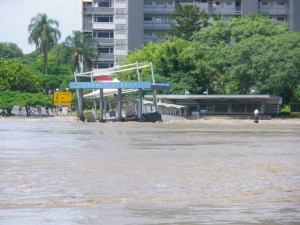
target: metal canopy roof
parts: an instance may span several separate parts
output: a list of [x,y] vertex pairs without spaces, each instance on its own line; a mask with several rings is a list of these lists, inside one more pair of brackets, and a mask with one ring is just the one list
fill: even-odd
[[[282,104],[282,98],[278,96],[266,95],[157,95],[156,97],[157,99],[162,101],[163,102],[170,102],[183,105],[190,105],[196,102],[201,102],[205,103],[212,102],[219,102],[238,101],[242,102],[247,101],[257,101],[261,102],[263,101],[270,104]],[[150,95],[146,95],[145,98],[150,98],[151,100],[152,96]]]

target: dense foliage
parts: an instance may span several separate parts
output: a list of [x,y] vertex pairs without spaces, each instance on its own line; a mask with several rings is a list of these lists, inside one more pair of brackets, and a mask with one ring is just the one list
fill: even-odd
[[281,25],[266,17],[259,15],[250,14],[249,16],[242,18],[234,18],[230,21],[217,21],[207,28],[202,28],[199,32],[193,33],[193,41],[186,41],[176,38],[171,39],[164,43],[150,43],[146,45],[141,49],[130,53],[125,62],[130,63],[137,61],[142,62],[153,62],[157,79],[160,82],[170,82],[172,86],[171,93],[181,94],[186,89],[193,94],[201,94],[208,89],[210,94],[267,94],[276,95],[284,97],[284,102],[287,103],[298,98],[300,79],[300,34],[288,31],[286,24]]
[[193,34],[196,32],[201,30],[201,28],[206,27],[209,25],[209,16],[204,10],[200,10],[198,6],[192,5],[183,5],[179,4],[176,8],[176,12],[171,15],[172,21],[171,19],[170,23],[172,30],[168,33],[170,33],[170,36],[181,38],[185,40],[192,40],[193,38]]
[[[173,94],[184,94],[186,90],[192,94],[201,94],[208,90],[210,94],[266,94],[282,96],[285,103],[300,101],[300,34],[288,31],[286,24],[279,24],[264,16],[254,14],[243,18],[234,18],[230,21],[218,20],[206,27],[206,22],[202,20],[201,29],[191,31],[188,39],[179,34],[163,43],[149,43],[138,50],[132,51],[123,63],[135,63],[152,62],[154,66],[155,82],[171,82],[171,90],[163,92]],[[97,58],[96,43],[92,38],[78,31],[74,31],[64,42],[57,44],[55,40],[50,41],[53,46],[47,54],[47,74],[44,73],[45,53],[37,51],[24,55],[19,47],[12,43],[0,43],[0,108],[5,109],[9,114],[14,105],[24,106],[31,105],[52,106],[52,94],[57,88],[63,91],[69,86],[69,82],[73,80],[73,74],[75,70],[79,70],[79,63],[82,59],[86,65],[90,67],[93,59]],[[140,71],[140,80],[145,81],[152,81],[151,72],[148,68]],[[125,71],[121,80],[139,80],[135,73]],[[184,25],[179,30],[184,31]]]
[[23,57],[23,53],[22,51],[16,44],[12,43],[0,43],[0,58],[15,59],[21,59]]
[[0,108],[5,110],[9,116],[13,107],[17,105],[22,107],[28,105],[51,105],[52,99],[48,96],[46,96],[40,93],[41,89],[41,79],[33,73],[30,69],[18,62],[13,60],[6,59],[0,58]]

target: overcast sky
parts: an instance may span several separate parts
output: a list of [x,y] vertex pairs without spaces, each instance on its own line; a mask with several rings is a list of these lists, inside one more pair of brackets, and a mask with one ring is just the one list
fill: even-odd
[[34,17],[39,13],[46,13],[49,18],[57,20],[59,23],[59,29],[62,35],[60,42],[64,41],[65,37],[72,34],[72,30],[80,30],[80,18],[81,14],[80,9],[80,0],[0,0],[0,42],[11,42],[17,44],[23,51],[23,53],[29,53],[35,50],[35,45],[28,45],[28,36],[29,38],[28,26],[32,17]]

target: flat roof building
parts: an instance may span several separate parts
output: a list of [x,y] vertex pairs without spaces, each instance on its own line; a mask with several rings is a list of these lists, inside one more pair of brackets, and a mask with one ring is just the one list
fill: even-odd
[[112,67],[118,64],[129,52],[151,41],[164,41],[159,34],[165,30],[171,29],[169,22],[171,14],[174,13],[178,4],[193,4],[204,10],[209,14],[222,14],[224,19],[228,21],[231,17],[238,16],[244,16],[251,12],[257,13],[266,14],[275,20],[281,23],[288,22],[291,30],[300,31],[300,0],[80,0],[82,4],[82,31],[90,35],[97,40],[99,44],[97,50],[99,54],[98,60],[94,62],[93,69],[100,69]]
[[[282,104],[282,98],[277,96],[267,95],[157,95],[156,97],[159,102],[164,103],[180,105],[188,107],[192,110],[212,115],[234,115],[253,114],[254,110],[257,109],[260,111],[260,114],[269,115],[277,115],[279,111]],[[150,95],[146,95],[145,98],[151,99],[153,97]]]

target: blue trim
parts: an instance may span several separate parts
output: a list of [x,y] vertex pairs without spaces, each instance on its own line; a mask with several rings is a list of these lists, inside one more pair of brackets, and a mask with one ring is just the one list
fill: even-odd
[[160,89],[170,89],[170,84],[168,83],[154,84],[154,85],[150,82],[70,82],[70,89],[150,89],[154,87],[159,90]]

